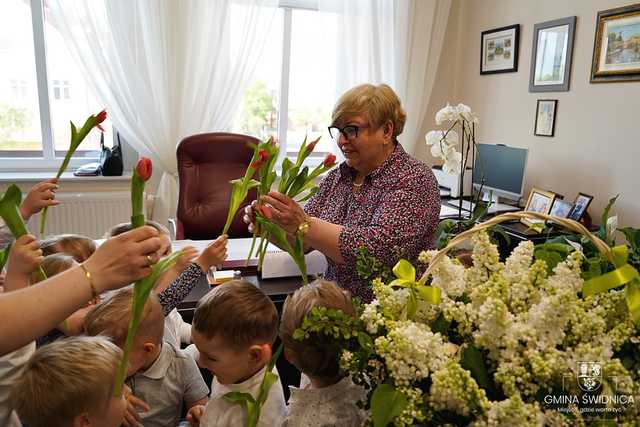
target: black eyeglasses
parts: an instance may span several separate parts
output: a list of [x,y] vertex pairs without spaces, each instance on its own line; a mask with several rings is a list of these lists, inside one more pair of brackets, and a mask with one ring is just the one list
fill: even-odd
[[329,135],[330,133],[331,138],[337,140],[341,134],[348,140],[352,140],[357,138],[359,129],[365,129],[370,127],[367,123],[362,125],[348,125],[340,128],[336,126],[332,126],[328,127]]

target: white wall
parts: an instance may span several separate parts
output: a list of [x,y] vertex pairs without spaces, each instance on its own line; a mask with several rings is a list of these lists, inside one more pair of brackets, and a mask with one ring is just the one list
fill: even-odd
[[[628,0],[454,0],[436,83],[427,113],[425,131],[435,127],[434,113],[449,101],[453,103],[464,102],[479,114],[481,120],[477,135],[479,142],[500,143],[529,149],[525,188],[526,195],[532,186],[548,189],[562,194],[569,200],[579,191],[594,195],[595,199],[589,211],[597,222],[610,196],[620,193],[616,211],[621,225],[640,226],[640,82],[589,83],[597,11],[636,3]],[[570,88],[569,92],[529,93],[528,86],[534,24],[573,15],[577,17]],[[518,72],[483,76],[479,74],[480,52],[480,32],[517,23],[521,24],[519,64]],[[554,138],[533,136],[536,99],[559,99]],[[424,144],[419,145],[416,155],[430,164],[435,164]]]

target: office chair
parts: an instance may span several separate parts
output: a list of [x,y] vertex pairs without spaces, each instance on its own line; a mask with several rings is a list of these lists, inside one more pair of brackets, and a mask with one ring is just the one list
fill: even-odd
[[[215,238],[221,234],[226,220],[232,187],[229,181],[243,177],[253,155],[253,149],[246,144],[251,143],[261,143],[258,139],[250,136],[230,133],[205,133],[190,136],[183,139],[177,147],[177,159],[179,183],[178,204],[175,225],[175,239],[207,240]],[[228,232],[229,238],[250,237],[247,227],[242,220],[242,211],[246,205],[256,198],[256,191],[252,190],[239,210]]]

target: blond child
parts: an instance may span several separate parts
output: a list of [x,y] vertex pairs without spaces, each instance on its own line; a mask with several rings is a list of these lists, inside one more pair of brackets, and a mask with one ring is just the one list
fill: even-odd
[[11,393],[11,402],[22,422],[30,427],[57,427],[90,426],[118,427],[122,423],[126,404],[123,395],[115,397],[113,388],[118,364],[122,356],[122,351],[106,339],[101,337],[74,337],[60,340],[37,350],[26,364],[22,374],[14,383]]
[[308,379],[300,388],[290,387],[291,394],[289,401],[288,414],[284,425],[288,427],[317,426],[338,426],[347,427],[361,425],[365,418],[363,411],[356,406],[356,402],[365,398],[365,390],[354,384],[349,377],[340,373],[339,364],[341,352],[339,343],[332,337],[321,334],[313,334],[310,338],[300,341],[293,338],[295,330],[301,326],[305,317],[316,307],[324,307],[339,310],[349,316],[355,316],[355,311],[349,294],[330,281],[317,280],[307,286],[301,287],[285,301],[281,320],[280,335],[284,345],[284,353],[287,360],[301,371],[303,380]]
[[[248,393],[256,397],[265,374],[266,366],[272,356],[272,347],[277,335],[277,312],[273,303],[260,289],[248,282],[241,280],[233,280],[215,288],[199,301],[194,316],[192,334],[193,340],[199,352],[199,364],[213,373],[212,391],[206,407],[195,407],[190,410],[187,418],[192,425],[199,425],[203,427],[224,426],[246,426],[247,416],[246,409],[239,405],[229,403],[223,399],[224,395],[230,392]],[[281,383],[279,379],[269,389],[267,398],[261,410],[258,426],[271,427],[280,425],[284,418],[285,402]]]
[[[145,427],[175,426],[179,423],[184,401],[187,408],[207,403],[208,389],[193,358],[185,354],[169,343],[163,341],[164,317],[162,308],[157,298],[152,292],[144,308],[140,323],[129,358],[129,364],[127,372],[127,383],[133,396],[127,395],[129,403],[125,419],[127,425],[137,425],[139,419]],[[99,304],[88,315],[85,321],[85,328],[88,335],[107,335],[120,347],[124,346],[131,314],[131,303],[133,296],[133,288],[129,286]],[[135,405],[148,409],[141,414],[137,414]]]
[[45,239],[41,241],[40,246],[43,251],[44,256],[51,255],[57,253],[64,253],[73,257],[77,263],[81,263],[87,260],[95,251],[97,246],[94,240],[85,236],[74,234],[62,234]]

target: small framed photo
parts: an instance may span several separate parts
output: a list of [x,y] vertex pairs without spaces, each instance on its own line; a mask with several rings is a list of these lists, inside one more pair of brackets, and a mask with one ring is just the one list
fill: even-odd
[[640,81],[640,3],[632,5],[601,11],[597,13],[596,29],[593,53],[591,77],[590,81],[594,83],[620,81]]
[[559,19],[534,25],[534,31],[529,88],[529,92],[547,92],[568,91],[570,78],[572,59],[572,54],[576,21],[576,16]]
[[519,38],[520,24],[508,26],[481,32],[481,52],[480,75],[511,72],[516,72],[518,68],[518,60]]
[[[573,207],[573,203],[558,198],[557,193],[555,197],[549,213],[550,215],[563,218],[567,218],[570,212]],[[553,223],[553,221],[548,221],[549,223]]]
[[569,213],[567,217],[576,221],[580,221],[580,220],[586,211],[594,197],[583,193],[578,193],[574,202],[573,207]]
[[[528,200],[524,210],[526,211],[547,214],[549,213],[553,204],[555,197],[554,193],[536,188],[532,188],[528,198]],[[520,221],[529,226],[540,223],[544,224],[545,221],[536,219],[522,218]]]
[[555,123],[558,100],[550,100],[537,100],[536,115],[534,131],[534,135],[541,136],[553,137],[555,130]]

